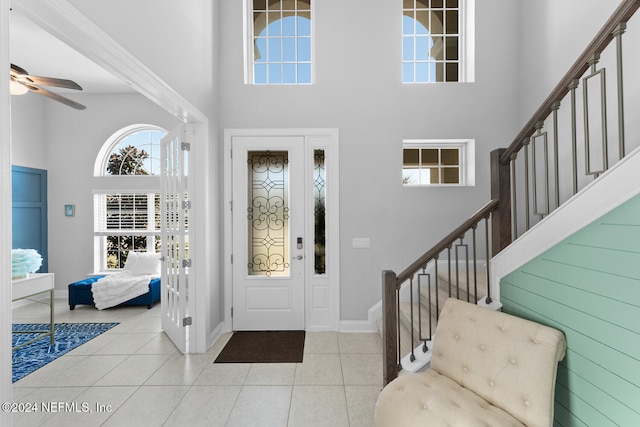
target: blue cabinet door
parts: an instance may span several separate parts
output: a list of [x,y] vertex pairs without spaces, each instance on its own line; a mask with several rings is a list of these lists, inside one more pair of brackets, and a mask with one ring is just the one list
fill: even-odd
[[47,187],[47,171],[43,170],[18,166],[12,166],[12,248],[35,249],[42,255],[43,263],[38,273],[48,272],[48,252]]

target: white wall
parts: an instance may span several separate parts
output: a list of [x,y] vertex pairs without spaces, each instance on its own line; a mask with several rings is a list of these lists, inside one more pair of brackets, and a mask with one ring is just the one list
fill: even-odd
[[11,162],[13,165],[22,166],[40,169],[47,169],[47,159],[48,147],[46,143],[46,136],[43,124],[44,120],[46,99],[43,97],[34,93],[28,93],[21,96],[11,96],[12,113],[11,122],[12,144],[12,157]]
[[[341,316],[341,320],[363,320],[367,318],[367,309],[380,300],[381,271],[385,269],[401,270],[489,200],[489,152],[495,148],[505,146],[514,133],[517,122],[517,37],[507,36],[518,33],[518,3],[495,0],[477,1],[476,28],[476,83],[409,85],[401,84],[401,1],[372,2],[364,0],[326,0],[315,3],[316,83],[310,86],[252,86],[243,84],[242,33],[242,2],[237,0],[221,0],[221,128],[297,127],[339,128],[340,135]],[[401,183],[401,143],[403,138],[476,138],[476,188],[402,188]],[[353,237],[370,237],[371,249],[352,249]]]
[[215,2],[196,0],[112,0],[108,1],[96,0],[68,0],[71,4],[90,19],[126,49],[201,111],[208,115],[214,113],[214,71],[216,67],[214,57],[214,38],[212,37]]
[[520,46],[519,50],[521,103],[520,108],[520,120],[523,125],[541,104],[586,47],[621,2],[620,0],[609,1],[593,0],[542,0],[530,1],[522,0],[521,4],[520,23]]

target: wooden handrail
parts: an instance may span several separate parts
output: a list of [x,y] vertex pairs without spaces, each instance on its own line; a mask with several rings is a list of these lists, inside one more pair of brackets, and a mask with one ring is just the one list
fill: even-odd
[[524,140],[535,132],[536,128],[536,124],[543,121],[551,114],[553,105],[563,99],[569,91],[569,87],[573,81],[579,79],[588,69],[590,61],[594,55],[602,53],[604,50],[613,39],[613,34],[619,25],[626,22],[636,11],[640,6],[640,0],[624,0],[601,29],[577,60],[542,104],[517,135],[511,144],[504,153],[500,160],[502,164],[508,164],[513,156],[522,148]]
[[398,286],[413,276],[418,271],[424,267],[431,260],[441,252],[452,244],[474,226],[481,220],[489,216],[493,211],[497,209],[499,202],[498,200],[492,200],[461,225],[449,234],[413,263],[403,271],[397,275],[397,282]]

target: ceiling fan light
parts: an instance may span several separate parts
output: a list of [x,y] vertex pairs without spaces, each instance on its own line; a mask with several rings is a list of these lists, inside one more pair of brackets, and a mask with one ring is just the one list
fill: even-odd
[[10,80],[10,91],[11,95],[22,95],[28,92],[28,89],[23,85],[17,82],[12,80],[11,82]]

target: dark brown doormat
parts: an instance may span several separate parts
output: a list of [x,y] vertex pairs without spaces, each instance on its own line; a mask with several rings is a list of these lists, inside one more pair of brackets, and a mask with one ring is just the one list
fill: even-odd
[[301,363],[303,358],[305,335],[305,331],[238,331],[233,334],[217,358],[214,363]]

